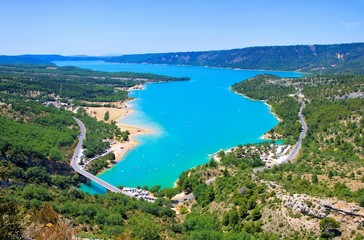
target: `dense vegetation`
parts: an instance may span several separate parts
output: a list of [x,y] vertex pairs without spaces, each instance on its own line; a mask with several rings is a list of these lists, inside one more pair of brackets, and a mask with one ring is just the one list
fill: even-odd
[[51,100],[58,97],[65,99],[80,100],[98,102],[109,102],[122,101],[128,98],[128,92],[120,88],[151,82],[166,81],[188,80],[188,78],[174,78],[151,74],[144,74],[124,72],[125,73],[114,73],[96,72],[91,70],[87,70],[74,67],[56,67],[44,65],[32,65],[28,66],[20,65],[8,65],[4,66],[0,66],[0,72],[1,76],[0,83],[0,92],[6,92],[12,94],[19,94],[25,97],[33,97],[34,99]]
[[[113,139],[127,140],[129,133],[120,131],[116,126],[115,122],[108,123],[102,122],[88,116],[85,110],[74,104],[75,97],[63,87],[61,93],[53,84],[72,87],[79,86],[80,92],[86,93],[91,89],[96,89],[98,96],[102,97],[101,87],[105,89],[154,81],[168,81],[173,79],[168,77],[144,74],[124,73],[110,74],[72,68],[49,69],[48,66],[38,65],[30,66],[11,65],[0,67],[0,133],[0,189],[1,239],[19,239],[22,232],[27,238],[44,239],[69,239],[72,235],[74,226],[78,226],[84,232],[97,232],[102,236],[109,236],[124,232],[123,221],[131,219],[127,229],[134,229],[133,235],[145,231],[139,220],[145,217],[150,227],[150,232],[144,233],[159,236],[157,225],[151,225],[155,218],[167,220],[174,216],[174,212],[165,205],[170,204],[162,199],[153,204],[136,200],[122,195],[107,195],[96,197],[82,193],[74,188],[80,184],[79,176],[70,168],[69,161],[76,143],[79,129],[73,117],[81,119],[88,131],[84,144],[86,158],[90,158],[102,153],[107,149]],[[90,171],[95,173],[103,169],[107,160],[113,161],[116,157],[111,153],[91,163],[89,167]],[[116,100],[121,101],[126,98],[120,97]],[[97,229],[91,229],[97,223]],[[45,101],[54,99],[58,101]]]
[[66,56],[56,55],[33,55],[11,56],[0,56],[0,63],[52,64],[51,61],[94,60],[102,60],[111,62],[130,63],[172,64],[176,65],[180,64],[187,65],[218,67],[230,68],[251,69],[281,70],[286,71],[296,71],[331,74],[344,73],[364,74],[364,43],[353,43],[349,44],[313,45],[279,46],[249,47],[240,49],[191,52],[158,53],[150,54],[136,54],[111,57]]
[[93,60],[102,60],[104,59],[100,57],[78,56],[64,56],[55,54],[41,55],[28,54],[24,55],[12,56],[0,55],[0,63],[5,64],[3,63],[10,64],[40,64],[55,65],[51,62],[56,61],[67,61],[78,60],[82,61]]
[[318,73],[349,73],[364,74],[364,43],[353,43],[351,44],[319,45],[278,46],[253,47],[238,49],[201,52],[186,52],[166,53],[148,54],[126,55],[118,57],[110,57],[105,61],[128,63],[142,63],[165,64],[179,64],[230,68],[253,69],[282,70],[289,71],[298,71]]
[[[7,66],[0,73],[0,199],[0,239],[19,239],[21,235],[30,239],[70,239],[74,236],[104,239],[213,239],[304,239],[331,238],[345,231],[335,219],[327,217],[320,220],[290,211],[278,217],[272,213],[283,205],[282,200],[276,196],[282,193],[278,186],[282,186],[289,193],[304,193],[315,196],[334,197],[364,205],[363,167],[364,125],[364,76],[311,76],[298,79],[264,75],[233,85],[233,90],[255,99],[267,101],[282,121],[272,132],[288,143],[295,142],[300,131],[297,115],[299,103],[292,94],[301,93],[306,102],[304,113],[309,129],[299,157],[294,162],[274,167],[260,173],[253,173],[251,169],[264,165],[259,153],[268,151],[272,143],[268,142],[256,145],[238,146],[226,152],[218,152],[218,162],[213,159],[208,163],[183,172],[178,179],[176,188],[161,189],[159,185],[149,189],[158,198],[155,203],[141,201],[119,194],[90,195],[77,189],[80,179],[69,166],[68,162],[76,142],[79,130],[73,116],[82,120],[88,130],[85,142],[86,156],[90,158],[104,152],[112,139],[128,139],[128,133],[119,131],[114,122],[109,124],[90,118],[69,93],[62,95],[51,83],[68,79],[68,83],[79,85],[82,90],[88,86],[113,88],[123,81],[97,72],[93,78],[91,70],[76,75],[74,68],[48,69],[43,66]],[[317,231],[301,229],[292,231],[290,223],[284,219],[310,221],[316,225]],[[115,157],[111,154],[107,154],[90,164],[88,170],[95,173],[101,170]],[[171,209],[171,198],[182,191],[192,198],[176,205],[178,214]],[[362,227],[358,226],[357,230],[349,234],[353,238],[361,239]],[[47,104],[50,98],[66,105],[54,106]],[[270,228],[276,223],[277,228]]]
[[48,160],[66,162],[72,152],[72,148],[78,133],[77,125],[74,122],[71,112],[46,107],[34,101],[28,101],[26,102],[18,100],[2,99],[0,109],[2,113],[0,117],[0,127],[1,131],[0,140],[0,156],[5,159],[13,162],[23,167],[29,167],[35,165],[45,165]]
[[5,64],[51,64],[48,60],[40,59],[41,58],[36,58],[29,56],[21,55],[23,56],[12,56],[0,55],[0,63]]
[[86,170],[91,173],[95,175],[102,171],[103,170],[108,167],[109,163],[114,163],[115,159],[115,157],[114,153],[111,152],[92,161],[91,162],[87,167]]
[[[60,164],[68,159],[62,147],[68,147],[70,151],[78,131],[70,112],[50,107],[46,107],[36,102],[31,101],[23,102],[13,102],[9,100],[2,108],[4,124],[1,125],[2,129],[1,143],[9,149],[2,154],[0,164],[0,178],[2,188],[6,188],[6,193],[1,190],[1,198],[6,204],[1,203],[1,212],[9,216],[10,222],[6,222],[4,232],[15,239],[23,229],[18,226],[26,226],[27,230],[23,233],[28,237],[40,239],[42,232],[36,231],[43,228],[47,231],[60,234],[69,232],[75,227],[82,232],[80,236],[90,236],[103,238],[107,236],[122,239],[129,237],[138,237],[142,239],[159,239],[169,237],[179,239],[186,235],[190,238],[204,239],[215,235],[222,238],[238,235],[234,233],[222,234],[223,225],[216,215],[207,213],[202,215],[202,219],[195,213],[189,216],[183,224],[176,222],[175,214],[170,208],[170,202],[165,199],[160,199],[153,204],[137,200],[118,194],[109,193],[101,196],[92,196],[81,192],[74,188],[79,182],[78,177],[69,169],[61,168],[57,165],[50,169],[52,162]],[[189,185],[196,196],[199,205],[206,206],[215,198],[215,190],[198,179],[199,175],[193,175],[185,179],[181,175],[181,189]],[[90,129],[94,128],[99,130],[98,134],[107,138],[110,133],[106,130],[113,131],[114,126],[100,123],[79,111],[78,116],[86,125]],[[11,131],[14,126],[21,130],[31,133],[23,135],[24,141],[11,141]],[[63,134],[71,136],[71,141],[62,145],[56,142],[62,140],[51,136],[54,130],[56,134]],[[242,179],[229,176],[230,181],[235,182],[227,185],[230,188],[220,187],[220,191],[229,192],[234,188],[237,181],[244,183]],[[22,153],[22,147],[15,148],[15,144],[25,144],[27,152]],[[246,160],[246,165],[238,164],[242,168],[256,165],[252,162]],[[168,189],[161,190],[160,196],[168,195]],[[44,149],[53,144],[54,150],[48,152]],[[20,161],[19,155],[27,157],[28,162]],[[52,158],[52,151],[58,152],[59,158]],[[7,153],[11,150],[18,154],[16,158]],[[226,158],[229,165],[235,165],[237,162],[230,162],[227,154]],[[53,239],[62,238],[66,239],[67,236],[56,235]],[[246,211],[256,205],[251,203]],[[34,142],[34,137],[43,142]],[[209,167],[217,166],[212,161]],[[26,214],[31,217],[22,220]],[[255,184],[251,185],[247,184],[250,188],[254,188]],[[90,165],[92,169],[99,167]],[[220,202],[225,200],[219,196]],[[173,195],[177,190],[171,190]],[[105,156],[105,159],[113,157]],[[147,222],[148,228],[144,228]],[[247,232],[244,236],[250,236]],[[224,182],[219,180],[223,186]],[[191,183],[182,183],[186,181]]]
[[[357,202],[364,206],[364,194],[362,184],[363,179],[362,175],[364,150],[364,97],[364,77],[360,76],[333,76],[307,77],[296,79],[278,79],[274,78],[270,81],[265,81],[266,87],[278,92],[277,85],[287,88],[291,86],[301,89],[306,101],[306,106],[304,113],[308,127],[307,137],[304,139],[301,153],[296,162],[276,167],[262,176],[266,179],[278,182],[291,191],[321,196],[333,196]],[[288,111],[284,105],[276,105],[275,112],[281,117],[279,108]],[[274,95],[273,92],[261,98],[270,101]],[[241,88],[244,94],[251,94],[251,88]],[[283,132],[283,137],[291,135],[291,132]],[[261,82],[261,77],[249,81]],[[241,83],[242,86],[251,86],[246,80],[247,84]],[[265,80],[272,77],[264,76]],[[284,123],[286,118],[282,117]]]

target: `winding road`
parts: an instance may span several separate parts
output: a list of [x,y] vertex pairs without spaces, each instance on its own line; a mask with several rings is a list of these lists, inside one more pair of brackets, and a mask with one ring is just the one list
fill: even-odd
[[[302,142],[305,137],[306,137],[307,131],[307,125],[304,119],[303,114],[303,110],[305,107],[305,103],[301,98],[297,97],[297,99],[301,104],[300,109],[298,114],[299,118],[299,121],[302,126],[302,130],[300,136],[298,140],[288,155],[287,158],[282,161],[282,162],[276,164],[281,164],[289,162],[297,157],[302,146]],[[263,171],[269,167],[265,166],[264,167],[260,167],[256,168],[253,169],[253,172],[259,172]]]
[[86,128],[84,124],[78,119],[74,117],[75,120],[80,128],[81,132],[77,146],[71,161],[71,165],[74,170],[78,173],[102,186],[103,187],[112,192],[121,193],[122,193],[122,190],[106,182],[81,168],[79,164],[83,155],[83,150],[82,145],[83,147],[83,142],[86,136]]
[[305,103],[304,102],[301,98],[297,98],[297,99],[301,104],[300,110],[298,114],[300,123],[302,126],[302,131],[298,140],[289,154],[287,158],[283,161],[280,163],[286,163],[292,160],[297,157],[300,149],[301,149],[302,145],[302,140],[306,137],[307,131],[307,125],[304,119],[302,114],[305,107]]

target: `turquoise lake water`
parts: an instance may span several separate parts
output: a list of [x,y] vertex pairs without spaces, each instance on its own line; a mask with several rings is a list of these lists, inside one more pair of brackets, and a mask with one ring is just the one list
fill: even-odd
[[[182,171],[210,161],[209,155],[221,149],[227,149],[242,144],[262,142],[260,137],[278,123],[277,119],[269,112],[269,108],[262,102],[250,100],[240,95],[231,92],[230,87],[235,83],[262,73],[269,73],[287,77],[300,77],[299,73],[264,71],[237,70],[187,66],[107,63],[100,61],[60,61],[55,63],[60,66],[72,66],[112,72],[121,71],[153,73],[178,77],[190,76],[191,81],[150,84],[143,90],[134,91],[130,95],[136,98],[130,105],[136,112],[122,122],[126,124],[144,126],[155,130],[156,134],[140,136],[136,137],[140,144],[126,155],[123,160],[110,169],[98,176],[116,186],[128,186],[128,187],[161,185],[163,187],[171,187]],[[104,193],[106,190],[94,183],[89,186],[84,185],[80,188],[91,193]]]

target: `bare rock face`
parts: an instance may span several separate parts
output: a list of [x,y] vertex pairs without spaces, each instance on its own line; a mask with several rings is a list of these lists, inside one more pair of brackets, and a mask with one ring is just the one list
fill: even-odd
[[[330,217],[341,223],[340,231],[342,232],[342,239],[353,239],[353,232],[358,232],[364,225],[364,207],[360,207],[357,203],[345,201],[333,198],[325,197],[317,197],[304,194],[291,194],[284,190],[283,187],[271,181],[263,181],[267,186],[269,190],[273,193],[268,205],[264,212],[264,219],[265,223],[264,228],[265,231],[278,232],[283,236],[285,233],[287,236],[293,231],[305,231],[308,233],[319,236],[320,232],[319,225],[320,220],[326,217]],[[276,221],[270,221],[270,218],[276,219]],[[282,228],[282,223],[285,228]]]
[[293,212],[295,212],[321,219],[328,216],[331,213],[338,213],[350,217],[355,217],[360,219],[359,222],[363,222],[364,218],[364,209],[363,209],[352,204],[349,204],[342,201],[331,202],[331,201],[319,199],[307,195],[301,194],[294,194],[293,196],[285,195],[280,196],[285,202],[284,206],[292,209]]
[[334,204],[331,203],[327,201],[319,200],[320,204],[330,211],[333,212],[337,212],[347,216],[354,217],[359,217],[362,221],[364,218],[364,212],[363,208],[358,207],[352,204],[347,204],[341,201],[339,201]]
[[284,191],[282,187],[273,182],[266,182],[271,191],[273,191],[276,193],[276,197],[282,201],[284,207],[289,208],[294,212],[320,219],[327,217],[328,215],[337,217],[341,215],[341,219],[345,219],[348,221],[360,224],[362,226],[364,226],[364,208],[357,205],[357,204],[344,201],[332,198],[320,198],[311,196],[304,194],[295,194],[291,195]]
[[294,196],[287,196],[289,195],[282,196],[282,199],[286,201],[285,202],[284,206],[292,209],[292,211],[317,218],[323,218],[327,216],[328,212],[326,208],[322,205],[318,203],[318,201],[312,199],[304,195],[296,194],[292,195]]

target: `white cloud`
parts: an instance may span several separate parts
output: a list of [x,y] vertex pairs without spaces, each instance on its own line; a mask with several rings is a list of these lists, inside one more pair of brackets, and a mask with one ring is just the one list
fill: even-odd
[[343,25],[348,28],[357,28],[362,26],[363,24],[363,22],[361,21],[357,21],[353,22],[342,22],[342,26]]

